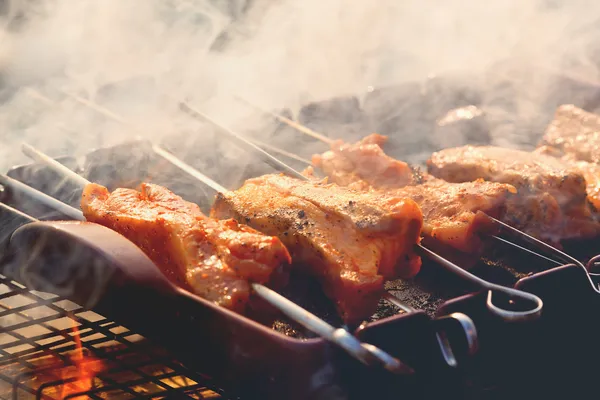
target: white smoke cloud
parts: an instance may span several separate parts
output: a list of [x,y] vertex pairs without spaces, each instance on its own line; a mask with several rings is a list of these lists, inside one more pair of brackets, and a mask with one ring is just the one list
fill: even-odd
[[[60,90],[76,93],[117,111],[141,128],[147,137],[154,140],[198,126],[163,98],[162,94],[188,99],[222,121],[242,130],[248,128],[250,111],[229,96],[239,93],[265,106],[275,108],[287,107],[295,111],[308,101],[344,95],[364,96],[367,88],[423,80],[432,75],[458,74],[472,78],[473,84],[483,91],[483,102],[494,120],[509,122],[496,126],[494,142],[506,145],[521,145],[514,123],[538,118],[546,97],[554,89],[541,70],[567,71],[576,79],[593,83],[600,79],[596,61],[596,23],[600,18],[600,4],[590,1],[533,1],[511,0],[488,2],[473,0],[353,0],[249,0],[245,1],[171,0],[85,0],[9,1],[0,36],[1,103],[0,120],[3,168],[26,160],[15,149],[24,139],[53,154],[69,152],[81,154],[92,148],[117,143],[139,134],[68,99]],[[32,97],[25,88],[34,88],[58,104],[50,105]],[[488,71],[503,61],[506,69]],[[510,100],[514,106],[505,107],[504,100]]]

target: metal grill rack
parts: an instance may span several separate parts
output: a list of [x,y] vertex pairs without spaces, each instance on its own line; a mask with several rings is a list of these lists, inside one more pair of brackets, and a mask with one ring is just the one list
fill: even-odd
[[[210,379],[186,368],[173,359],[167,352],[153,345],[143,337],[93,312],[84,310],[76,304],[53,295],[28,290],[23,286],[0,275],[0,399],[56,399],[61,398],[123,399],[136,398],[159,399],[165,398],[216,399],[226,399],[225,394],[210,386]],[[80,338],[82,353],[88,356],[81,362],[101,362],[105,367],[94,377],[90,388],[80,388],[74,384],[76,367],[72,355],[77,348],[77,338]]]

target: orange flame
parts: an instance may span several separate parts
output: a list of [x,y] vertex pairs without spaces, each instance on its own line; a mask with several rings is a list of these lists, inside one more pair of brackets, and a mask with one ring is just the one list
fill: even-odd
[[[93,386],[95,376],[107,368],[102,361],[93,357],[84,354],[82,346],[80,334],[78,329],[74,322],[73,330],[76,347],[75,352],[70,358],[76,368],[64,368],[61,378],[66,381],[62,387],[59,398],[63,399],[68,396],[83,392],[89,391]],[[88,397],[84,395],[79,396],[72,397],[74,398]]]

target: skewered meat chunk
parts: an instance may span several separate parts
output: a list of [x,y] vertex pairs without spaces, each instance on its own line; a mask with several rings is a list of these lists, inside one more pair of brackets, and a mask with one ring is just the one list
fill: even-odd
[[600,210],[600,164],[593,163],[582,161],[573,162],[574,167],[583,175],[586,181],[588,201],[594,206],[596,210]]
[[426,174],[419,175],[406,164],[387,155],[380,146],[385,143],[386,136],[372,134],[356,143],[348,144],[338,141],[332,145],[331,150],[321,155],[313,155],[313,164],[324,171],[330,181],[339,185],[365,191],[376,190],[381,198],[410,198],[418,204],[424,216],[423,234],[426,238],[430,238],[448,247],[464,252],[476,252],[482,245],[478,234],[493,229],[487,215],[499,218],[503,215],[507,199],[515,193],[516,189],[512,185],[483,181],[456,183],[449,183]]
[[183,199],[161,186],[146,183],[141,185],[140,191],[129,189],[118,189],[111,193],[104,187],[96,184],[88,184],[84,189],[81,206],[87,220],[106,226],[118,232],[140,247],[172,282],[224,307],[240,312],[244,311],[250,298],[251,289],[249,282],[263,283],[273,283],[286,278],[283,265],[291,263],[289,252],[278,238],[264,235],[231,219],[222,221],[209,218],[203,214],[198,206]]
[[429,172],[435,176],[450,182],[466,182],[478,179],[511,184],[517,188],[518,194],[507,203],[506,222],[538,238],[557,244],[563,239],[584,238],[595,236],[600,232],[587,202],[586,182],[581,172],[568,163],[545,154],[488,146],[465,146],[457,148],[446,149],[433,154],[428,162]]
[[442,244],[463,252],[474,253],[481,249],[481,244],[480,234],[493,232],[496,228],[488,216],[500,218],[504,215],[507,200],[516,190],[510,185],[481,181],[468,182],[455,184],[436,179],[432,179],[420,185],[414,185],[382,192],[383,199],[389,196],[400,197],[407,197],[413,200],[419,205],[424,217],[423,234]]
[[414,246],[419,242],[422,223],[422,215],[417,205],[409,199],[390,198],[385,209],[379,205],[379,199],[375,196],[320,182],[306,182],[280,175],[266,175],[258,178],[247,180],[242,187],[234,192],[218,194],[211,216],[218,218],[234,218],[270,235],[277,235],[289,249],[296,263],[301,263],[306,271],[319,279],[327,295],[335,302],[342,317],[347,323],[355,324],[372,315],[383,291],[384,280],[400,277],[408,278],[413,276],[420,270],[421,260],[414,253]]
[[596,209],[600,211],[600,116],[585,111],[572,105],[563,105],[556,110],[555,117],[548,127],[540,145],[536,152],[560,158],[578,170],[586,180],[588,200]]
[[449,182],[464,182],[479,179],[510,184],[519,189],[524,189],[534,192],[546,192],[554,196],[561,207],[567,208],[573,205],[578,205],[585,201],[586,195],[585,181],[582,175],[566,163],[546,155],[513,149],[488,146],[465,146],[456,148],[446,149],[433,154],[427,164],[430,173]]
[[312,162],[314,166],[320,168],[331,181],[341,186],[345,186],[358,190],[365,190],[371,187],[382,188],[396,188],[419,182],[419,178],[407,163],[395,159],[385,154],[381,146],[387,141],[387,137],[379,134],[372,134],[355,143],[345,143],[339,140],[332,144],[330,151],[312,156]]
[[585,111],[573,105],[562,105],[557,110],[554,118],[546,130],[540,145],[545,145],[553,147],[560,151],[565,155],[569,155],[576,160],[600,163],[600,116]]
[[544,145],[539,147],[534,152],[560,158],[566,163],[570,165],[580,173],[581,173],[586,182],[587,200],[594,207],[595,211],[600,210],[600,164],[584,161],[578,161],[574,159],[572,154],[565,155],[562,151],[554,147]]

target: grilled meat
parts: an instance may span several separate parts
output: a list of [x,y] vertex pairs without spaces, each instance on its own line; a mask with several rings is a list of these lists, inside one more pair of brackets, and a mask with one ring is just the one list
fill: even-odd
[[548,155],[559,158],[566,163],[582,174],[586,182],[587,200],[594,207],[594,211],[600,210],[600,164],[584,161],[577,161],[572,153],[565,155],[562,151],[554,147],[544,145],[537,148],[534,152],[536,153]]
[[415,244],[419,242],[422,223],[422,213],[412,200],[400,198],[388,198],[386,208],[381,207],[377,196],[319,182],[306,182],[280,175],[266,175],[258,178],[247,180],[241,188],[234,192],[218,194],[211,216],[218,218],[234,218],[270,235],[277,235],[292,253],[295,263],[300,263],[306,271],[319,279],[327,295],[335,302],[342,317],[349,324],[357,323],[370,316],[375,310],[383,290],[384,279],[413,277],[419,270],[422,261],[413,253]]
[[355,143],[345,143],[339,140],[332,144],[330,151],[312,157],[313,166],[320,168],[331,181],[341,186],[345,186],[359,190],[365,190],[372,187],[381,188],[396,188],[419,182],[418,178],[408,164],[390,157],[383,151],[381,146],[387,141],[387,137],[379,134],[372,134]]
[[594,206],[596,210],[600,210],[600,116],[587,112],[572,105],[563,105],[557,109],[554,120],[549,125],[539,147],[535,152],[560,158],[566,163],[570,164],[580,172],[586,180],[588,201]]
[[546,192],[553,195],[561,207],[566,208],[572,205],[577,205],[584,201],[586,197],[585,181],[582,175],[567,164],[552,157],[541,154],[512,149],[489,146],[466,146],[455,148],[447,149],[434,153],[428,161],[428,170],[432,175],[450,182],[464,182],[479,179],[510,184],[519,189],[523,189],[534,192]]
[[487,146],[465,146],[457,148],[447,149],[433,154],[428,162],[429,172],[435,176],[450,182],[467,182],[479,179],[510,184],[517,188],[519,194],[508,201],[504,220],[513,226],[541,239],[557,245],[562,239],[585,238],[596,236],[600,231],[587,201],[586,181],[580,171],[568,163],[538,152],[527,152],[518,150]]
[[586,181],[588,201],[593,205],[596,210],[600,210],[600,164],[583,161],[577,161],[573,163],[574,167],[583,175]]
[[[365,191],[373,190],[378,192],[379,199],[392,198],[410,198],[418,204],[424,216],[423,235],[448,247],[465,252],[474,252],[481,248],[481,242],[478,234],[493,228],[487,215],[499,218],[503,215],[507,199],[517,191],[512,185],[482,181],[459,183],[449,183],[426,174],[416,175],[414,170],[407,164],[388,156],[380,146],[385,143],[386,136],[371,134],[355,144],[346,144],[338,140],[325,154],[313,156],[313,164],[323,170],[330,181],[339,185]],[[380,201],[380,205],[385,205],[385,201]],[[306,174],[312,174],[309,169]]]
[[420,207],[423,214],[424,222],[422,231],[424,235],[442,244],[463,252],[474,253],[481,249],[481,244],[480,234],[495,231],[494,223],[487,217],[503,218],[507,200],[516,191],[512,186],[482,181],[478,181],[454,184],[437,179],[432,179],[420,185],[414,185],[396,189],[386,190],[381,193],[384,199],[389,196],[398,197],[407,197],[415,201]]
[[565,155],[570,155],[573,159],[596,163],[600,163],[600,116],[585,111],[572,105],[563,105],[558,108],[556,112],[553,120],[547,128],[540,145],[547,145],[555,148]]
[[143,183],[139,191],[131,189],[118,189],[111,193],[104,187],[96,184],[89,184],[84,189],[81,206],[87,220],[106,226],[118,232],[140,247],[172,282],[224,307],[240,312],[244,311],[250,297],[251,290],[249,282],[272,283],[285,278],[285,269],[280,267],[291,262],[289,252],[278,238],[264,235],[231,219],[221,221],[209,218],[203,214],[197,205],[186,201],[161,186]]

